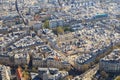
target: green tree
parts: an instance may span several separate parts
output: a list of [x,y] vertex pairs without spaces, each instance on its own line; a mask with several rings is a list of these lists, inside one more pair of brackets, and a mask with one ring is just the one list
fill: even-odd
[[24,71],[22,72],[23,74],[23,78],[24,76],[25,80],[30,80],[30,77],[28,72]]
[[82,73],[83,72],[89,69],[89,65],[88,64],[84,64],[81,68]]
[[28,69],[28,65],[24,65],[24,66],[25,69],[23,70],[27,71]]
[[116,80],[120,80],[120,76],[118,76],[114,79]]
[[108,75],[105,71],[101,71],[100,74],[103,78],[107,78],[108,76]]
[[60,80],[72,80],[73,76],[67,76],[63,79]]
[[43,28],[49,28],[49,22],[50,21],[46,20],[43,25]]
[[37,70],[34,66],[32,69],[33,72],[37,72]]
[[57,34],[63,34],[64,32],[63,28],[60,26],[56,28]]

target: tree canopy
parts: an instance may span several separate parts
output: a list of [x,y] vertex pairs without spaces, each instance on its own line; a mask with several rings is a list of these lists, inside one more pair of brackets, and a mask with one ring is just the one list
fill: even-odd
[[49,22],[50,21],[46,20],[43,25],[43,28],[49,28]]
[[116,80],[120,80],[120,76],[118,76],[114,79]]
[[57,34],[63,34],[64,33],[64,29],[63,28],[59,26],[59,27],[56,28]]
[[103,78],[107,78],[108,76],[108,75],[105,71],[101,71],[100,73]]

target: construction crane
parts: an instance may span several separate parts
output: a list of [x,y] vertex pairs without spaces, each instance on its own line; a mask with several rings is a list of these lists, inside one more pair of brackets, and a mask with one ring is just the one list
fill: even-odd
[[28,25],[28,19],[26,19],[22,12],[23,11],[19,11],[18,4],[18,0],[16,0],[15,3],[15,5],[17,12],[18,13],[20,18],[22,18],[24,24],[27,25]]

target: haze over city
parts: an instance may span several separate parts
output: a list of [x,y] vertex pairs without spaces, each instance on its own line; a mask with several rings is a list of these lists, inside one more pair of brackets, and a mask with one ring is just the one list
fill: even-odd
[[120,0],[0,0],[0,80],[120,80]]

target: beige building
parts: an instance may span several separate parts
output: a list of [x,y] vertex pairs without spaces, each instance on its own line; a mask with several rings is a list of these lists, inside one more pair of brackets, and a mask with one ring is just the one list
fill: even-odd
[[10,71],[10,67],[2,65],[0,65],[0,80],[10,80],[11,72]]
[[117,73],[115,72],[119,73],[120,71],[120,49],[115,49],[111,54],[101,59],[99,65],[100,70],[103,70],[107,72],[112,72]]
[[15,52],[16,54],[14,56],[14,64],[17,65],[25,65],[29,64],[30,58],[29,54],[27,52],[23,51],[24,52]]
[[0,54],[0,63],[7,65],[13,65],[14,63],[13,59],[13,55],[8,53],[2,53],[4,54]]

